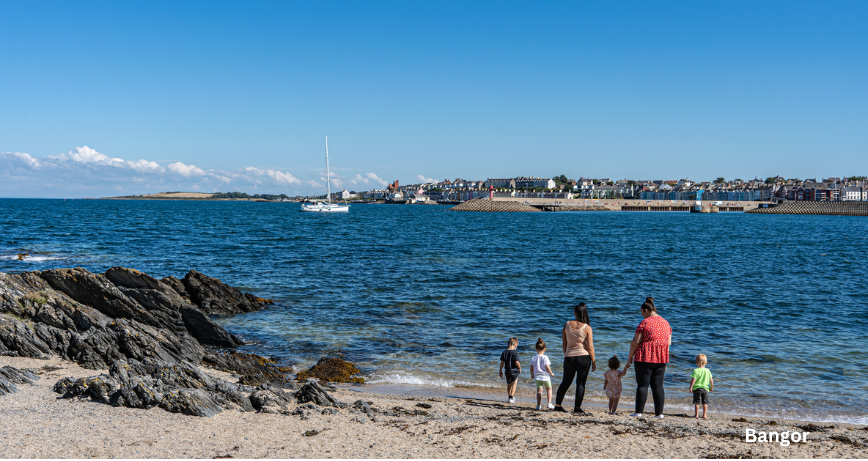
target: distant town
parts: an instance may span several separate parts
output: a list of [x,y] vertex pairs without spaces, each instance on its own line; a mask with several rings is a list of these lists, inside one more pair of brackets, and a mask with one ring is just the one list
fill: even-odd
[[689,179],[667,180],[646,180],[599,178],[587,178],[573,179],[562,175],[548,178],[540,177],[490,178],[483,180],[448,179],[438,182],[402,185],[397,180],[385,188],[359,192],[343,190],[334,194],[333,199],[416,203],[421,202],[462,202],[482,197],[515,197],[533,199],[621,199],[655,201],[691,201],[697,199],[728,202],[751,201],[769,201],[784,199],[791,201],[868,201],[868,182],[864,176],[803,179],[785,178],[780,176],[750,180],[718,178],[714,181],[698,182]]
[[[483,180],[446,179],[442,181],[401,185],[397,180],[383,188],[364,191],[341,190],[332,194],[332,199],[356,202],[417,203],[458,203],[491,196],[498,198],[569,200],[621,200],[685,202],[699,200],[721,202],[776,202],[780,201],[847,202],[868,201],[868,180],[863,176],[804,179],[785,178],[780,176],[750,180],[717,178],[713,181],[696,182],[686,178],[675,180],[645,180],[598,178],[571,179],[562,175],[548,178],[538,177],[491,178]],[[313,199],[325,199],[325,194],[314,196],[291,196],[284,194],[249,194],[242,192],[163,192],[154,194],[111,197],[112,199],[214,200],[277,201],[301,201]]]

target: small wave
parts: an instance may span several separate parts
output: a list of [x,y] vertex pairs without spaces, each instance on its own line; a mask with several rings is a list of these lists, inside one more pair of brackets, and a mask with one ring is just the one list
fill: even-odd
[[26,255],[22,258],[17,255],[0,255],[0,260],[15,260],[23,262],[40,262],[58,260],[63,260],[67,257],[56,256],[42,255]]
[[442,387],[465,388],[471,387],[488,388],[493,388],[497,386],[489,384],[466,381],[437,378],[422,377],[415,375],[395,373],[397,374],[380,375],[378,374],[373,375],[367,382],[371,384],[403,384],[422,385]]

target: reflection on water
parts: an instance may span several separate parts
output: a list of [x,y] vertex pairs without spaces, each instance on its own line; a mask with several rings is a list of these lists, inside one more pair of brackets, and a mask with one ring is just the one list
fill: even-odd
[[[497,214],[448,212],[445,207],[354,205],[349,216],[302,215],[296,205],[240,202],[184,202],[0,200],[0,271],[18,271],[77,266],[100,272],[114,265],[130,266],[161,276],[182,276],[190,267],[279,302],[265,311],[218,320],[225,327],[254,343],[247,347],[305,368],[324,355],[340,355],[357,362],[375,385],[497,393],[502,385],[497,376],[499,355],[510,335],[519,337],[521,357],[528,369],[534,341],[541,336],[549,343],[554,372],[560,374],[560,329],[571,314],[571,306],[582,300],[589,304],[599,365],[615,353],[624,358],[639,317],[638,305],[652,295],[675,332],[667,380],[669,405],[690,405],[690,395],[685,392],[696,353],[708,354],[716,385],[714,404],[750,414],[811,415],[816,418],[865,418],[868,399],[868,354],[863,346],[868,317],[863,305],[867,292],[868,221],[863,218],[807,216],[702,215],[675,213],[575,213]],[[603,400],[601,368],[589,378],[588,396]],[[12,257],[21,251],[63,259],[19,261]],[[626,376],[624,398],[628,400],[633,376]],[[525,394],[531,391],[530,383],[522,382]]]

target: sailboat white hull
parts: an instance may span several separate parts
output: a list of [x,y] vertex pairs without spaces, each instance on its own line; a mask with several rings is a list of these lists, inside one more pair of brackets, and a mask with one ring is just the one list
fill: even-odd
[[301,211],[306,212],[324,212],[331,213],[342,212],[346,213],[349,212],[349,205],[344,205],[324,203],[322,204],[316,203],[318,204],[303,204],[301,210]]

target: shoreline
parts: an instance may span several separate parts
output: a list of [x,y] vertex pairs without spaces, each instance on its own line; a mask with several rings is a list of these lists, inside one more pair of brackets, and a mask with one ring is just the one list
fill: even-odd
[[[811,458],[815,457],[866,458],[867,428],[846,424],[810,425],[797,421],[739,418],[711,413],[709,420],[698,420],[667,412],[666,419],[630,418],[625,411],[614,417],[590,406],[586,416],[535,410],[523,401],[515,405],[484,399],[437,397],[420,398],[361,392],[343,386],[331,392],[336,399],[348,403],[363,399],[375,411],[369,415],[350,407],[324,415],[314,404],[289,404],[293,414],[258,413],[225,411],[210,417],[188,416],[155,408],[148,410],[120,407],[78,399],[59,399],[51,389],[55,380],[62,376],[85,377],[97,372],[54,357],[48,360],[0,356],[0,365],[35,369],[42,378],[33,385],[21,385],[18,392],[0,397],[0,415],[6,423],[0,431],[0,457],[55,458],[113,457],[132,458],[201,458],[224,457],[259,458],[608,458],[723,458],[740,457]],[[806,443],[745,443],[746,429],[781,432],[809,432]],[[202,367],[206,373],[225,378],[229,375]]]
[[[379,382],[360,384],[337,384],[340,388],[372,394],[414,397],[470,398],[501,402],[506,391],[500,387],[496,388],[469,386],[453,387],[419,384],[396,384]],[[715,400],[710,407],[710,413],[727,417],[738,418],[742,417],[751,418],[777,419],[804,423],[845,424],[868,427],[868,417],[856,415],[841,415],[813,416],[783,409],[759,409],[752,411],[740,411],[725,405],[719,406],[715,395]],[[683,403],[693,399],[685,393],[681,394],[670,385],[664,413],[693,413],[694,409],[692,403]],[[607,399],[597,395],[586,394],[582,408],[592,408],[605,411],[608,404]],[[536,391],[526,388],[522,389],[521,383],[515,396],[517,402],[533,406],[536,404]],[[634,401],[630,396],[631,388],[625,386],[618,408],[618,412],[628,414],[634,411]],[[573,408],[575,384],[573,384],[565,397],[564,407],[569,409]],[[653,400],[649,393],[646,411],[653,408]],[[556,393],[558,382],[553,382],[553,393]],[[547,402],[544,394],[543,405]],[[684,401],[672,402],[676,399]]]

